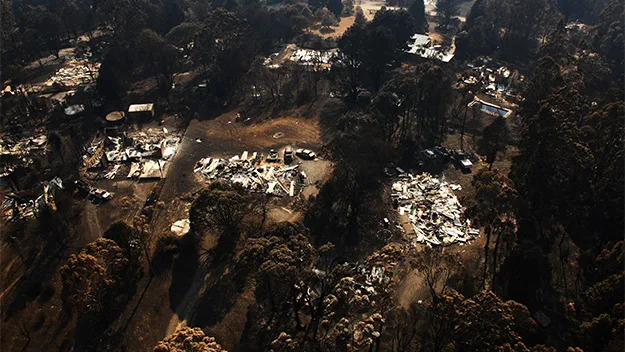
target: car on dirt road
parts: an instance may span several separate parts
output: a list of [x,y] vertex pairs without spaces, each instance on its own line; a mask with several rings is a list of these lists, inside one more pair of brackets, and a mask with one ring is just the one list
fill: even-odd
[[434,148],[434,152],[445,160],[449,160],[450,159],[450,155],[449,151],[445,148],[440,146],[435,146]]
[[113,195],[109,192],[105,190],[96,188],[91,188],[87,197],[87,199],[88,199],[95,204],[100,204],[100,203],[109,201],[112,197]]
[[424,151],[423,149],[423,154],[426,158],[430,159],[434,159],[436,158],[436,154],[430,149],[425,149]]
[[297,149],[295,153],[299,158],[307,160],[311,160],[315,159],[316,155],[314,152],[308,149],[303,149],[299,148],[301,149]]

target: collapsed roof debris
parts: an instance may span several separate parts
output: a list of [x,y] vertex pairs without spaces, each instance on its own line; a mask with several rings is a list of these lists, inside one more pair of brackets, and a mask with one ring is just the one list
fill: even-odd
[[147,160],[140,163],[132,163],[131,167],[131,171],[127,177],[130,178],[137,177],[137,175],[139,179],[157,179],[165,177],[165,168],[166,162],[163,160]]
[[[119,137],[109,136],[104,136],[94,139],[83,158],[83,166],[87,169],[92,169],[102,165],[105,170],[100,173],[93,174],[91,178],[97,178],[101,176],[112,179],[123,172],[119,170],[122,163],[130,163],[127,177],[143,179],[164,177],[167,163],[175,154],[182,138],[179,134],[160,129],[156,130],[150,130],[125,134]],[[113,164],[112,168],[107,168],[109,163]]]
[[251,191],[260,192],[281,196],[286,195],[293,197],[299,190],[296,191],[296,185],[300,188],[307,178],[303,172],[298,171],[299,165],[286,166],[284,165],[273,165],[269,164],[261,165],[261,158],[257,152],[250,154],[246,150],[240,158],[238,155],[228,159],[214,158],[209,157],[199,160],[194,167],[194,172],[199,173],[201,177],[209,181],[217,180],[230,183],[239,183],[245,188]]
[[286,61],[290,61],[299,65],[310,66],[317,68],[328,69],[331,65],[334,57],[336,57],[338,53],[338,49],[320,50],[301,48],[298,47],[294,44],[288,44],[283,51],[272,54],[266,58],[263,63],[265,66],[273,69],[281,67]]
[[500,99],[502,103],[506,103],[510,99],[517,102],[521,100],[520,91],[520,87],[525,78],[517,70],[508,67],[488,57],[478,57],[472,62],[467,63],[468,70],[462,73],[460,79],[464,84],[474,86],[485,94],[495,98]]
[[410,54],[415,54],[427,59],[435,59],[444,62],[449,62],[454,56],[453,52],[445,52],[444,48],[440,45],[435,45],[431,46],[431,41],[428,35],[414,34],[411,38],[412,42],[408,44],[409,49],[405,51]]
[[41,191],[35,189],[17,193],[13,193],[6,195],[4,200],[0,207],[0,212],[4,218],[10,221],[14,221],[31,217],[37,216],[40,210],[45,206],[54,211],[56,210],[56,204],[54,200],[55,192],[59,189],[63,189],[62,179],[56,177],[49,181],[40,183],[42,187]]
[[97,79],[100,66],[100,63],[88,61],[89,60],[81,60],[79,61],[70,61],[67,67],[60,68],[45,84],[47,86],[52,86],[56,84],[67,87],[75,87],[82,84],[93,82]]
[[415,236],[414,241],[421,243],[427,243],[431,245],[448,245],[467,242],[479,235],[479,230],[470,227],[470,221],[463,218],[463,209],[453,191],[461,189],[459,185],[449,184],[426,173],[414,176],[407,173],[407,178],[398,180],[392,186],[392,196],[397,203],[400,215],[407,215],[414,231]]
[[108,136],[104,138],[105,153],[107,161],[112,162],[117,162],[133,160],[139,160],[143,158],[160,158],[167,160],[175,154],[180,141],[180,137],[176,135],[168,135],[163,132],[146,134],[141,132],[134,134],[128,134],[124,137],[114,137]]
[[23,136],[7,135],[0,137],[0,177],[8,176],[14,171],[17,166],[22,166],[29,167],[33,162],[32,155],[45,150],[47,145],[47,136],[44,134],[35,134],[35,135],[24,137]]
[[323,51],[310,49],[298,48],[292,54],[288,59],[297,63],[304,65],[313,65],[322,64],[329,65],[334,56],[336,56],[336,50],[331,50]]
[[24,155],[28,154],[32,151],[44,150],[46,146],[47,141],[47,137],[44,133],[40,135],[32,136],[22,138],[8,135],[2,136],[0,139],[0,155]]

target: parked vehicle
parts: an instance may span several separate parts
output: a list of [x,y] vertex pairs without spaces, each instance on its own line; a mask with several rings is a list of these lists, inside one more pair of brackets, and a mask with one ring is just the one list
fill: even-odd
[[287,146],[284,151],[284,163],[286,164],[290,163],[293,159],[293,151],[292,147],[288,146]]
[[470,171],[472,166],[473,166],[472,162],[468,159],[464,158],[466,159],[462,159],[459,161],[460,163],[461,170],[462,169],[466,171]]
[[113,195],[109,192],[105,190],[96,188],[92,188],[89,193],[90,193],[90,195],[99,200],[107,201],[111,199]]
[[449,151],[445,148],[441,146],[437,146],[433,148],[436,154],[437,154],[445,160],[449,160],[450,159],[450,155]]
[[437,156],[436,155],[431,149],[425,149],[423,152],[424,156],[429,159],[433,159]]
[[312,160],[316,158],[316,154],[312,151],[308,149],[300,149],[302,148],[298,149],[295,152],[297,156],[303,159],[310,160]]

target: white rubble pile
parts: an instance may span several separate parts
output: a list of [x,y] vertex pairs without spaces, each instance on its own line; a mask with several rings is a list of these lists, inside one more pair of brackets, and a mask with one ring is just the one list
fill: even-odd
[[299,49],[295,50],[289,58],[289,60],[305,65],[324,64],[330,64],[334,56],[336,56],[336,51],[332,50],[324,51],[309,49],[297,48]]
[[46,86],[50,86],[57,84],[68,87],[74,87],[81,84],[94,82],[97,78],[99,73],[100,63],[95,62],[91,62],[87,60],[83,60],[70,62],[68,66],[60,69],[45,83]]
[[190,220],[188,219],[182,219],[173,223],[170,230],[178,236],[182,236],[186,234],[190,231]]
[[143,158],[148,158],[152,157],[161,158],[166,161],[175,154],[181,139],[177,134],[151,133],[140,132],[135,134],[128,134],[127,136],[131,141],[127,147],[122,146],[122,137],[108,137],[105,145],[107,161],[116,162],[132,160],[139,160]]
[[272,165],[270,164],[260,165],[260,156],[255,152],[250,155],[246,150],[241,156],[237,156],[227,159],[209,157],[199,160],[194,167],[194,172],[199,174],[203,178],[208,181],[220,181],[228,183],[238,183],[250,191],[259,192],[281,196],[287,195],[293,197],[296,193],[296,185],[303,183],[306,177],[304,173],[298,171],[299,165],[285,166],[287,165]]
[[466,64],[471,69],[462,74],[462,81],[466,84],[473,85],[477,85],[480,90],[485,94],[497,99],[504,103],[508,102],[510,98],[517,101],[521,99],[520,92],[520,85],[524,80],[524,76],[514,69],[506,66],[489,57],[478,57],[473,61]]
[[426,173],[415,176],[408,174],[406,179],[397,180],[392,187],[392,196],[399,204],[398,210],[401,215],[407,214],[416,237],[414,241],[421,243],[427,243],[431,245],[449,245],[457,243],[464,243],[478,236],[480,231],[470,227],[470,221],[463,217],[464,210],[453,191],[461,189],[459,185],[449,184]]
[[30,154],[33,151],[38,151],[45,150],[47,140],[47,136],[44,134],[39,134],[26,137],[18,137],[6,135],[0,138],[0,155],[17,155],[21,156]]
[[171,133],[164,129],[158,129],[132,133],[119,137],[107,136],[94,140],[83,158],[85,167],[90,168],[98,164],[103,156],[107,162],[113,163],[112,169],[104,171],[101,176],[113,180],[120,172],[121,163],[130,163],[130,169],[126,178],[164,178],[167,161],[175,155],[181,141],[179,133]]

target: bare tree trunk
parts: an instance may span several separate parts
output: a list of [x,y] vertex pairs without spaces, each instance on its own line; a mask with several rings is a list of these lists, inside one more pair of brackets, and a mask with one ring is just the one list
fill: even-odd
[[123,328],[122,331],[126,331],[130,323],[137,311],[153,279],[153,275],[150,275],[147,283],[140,297],[131,314]]
[[15,236],[11,236],[7,238],[7,241],[12,248],[17,252],[20,259],[23,265],[25,262],[25,258],[23,255],[20,244],[18,240]]
[[494,146],[493,145],[492,155],[491,162],[490,160],[488,171],[492,170],[492,167],[496,159],[496,157],[498,150],[499,141],[500,137],[500,133],[497,133]]
[[294,291],[292,295],[291,296],[293,309],[294,313],[294,317],[296,322],[296,328],[299,332],[303,330],[303,326],[299,315],[299,308],[297,308],[297,291]]
[[484,268],[483,272],[482,289],[486,289],[487,274],[488,264],[488,255],[491,237],[491,234],[492,230],[491,225],[490,225],[486,227],[486,242],[484,248],[485,257],[484,260]]
[[24,327],[24,325],[20,323],[20,331],[22,335],[26,338],[26,342],[24,346],[22,347],[21,351],[27,351],[28,347],[31,342],[31,338],[30,333],[26,327]]
[[465,111],[462,122],[461,135],[461,150],[464,151],[464,138],[466,122],[467,115],[468,111],[468,107],[465,107]]
[[148,265],[150,273],[150,277],[153,277],[154,275],[154,274],[150,258],[146,243],[142,241],[143,242],[142,244]]
[[375,350],[376,352],[380,352],[382,334],[385,324],[383,319],[381,323],[380,324],[379,333],[378,337],[375,340],[375,344],[376,348]]
[[565,298],[569,298],[569,292],[567,280],[566,269],[566,256],[562,254],[562,248],[565,238],[566,234],[567,233],[563,232],[560,240],[558,245],[559,251],[559,257],[562,271],[563,281],[565,293]]
[[502,231],[500,231],[497,236],[495,243],[495,246],[493,256],[493,266],[492,279],[491,288],[495,288],[498,259],[498,254],[500,245],[500,241],[502,236]]
[[268,210],[268,206],[269,200],[267,195],[263,194],[262,196],[261,207],[262,218],[259,227],[259,231],[263,229],[265,225],[267,218]]

